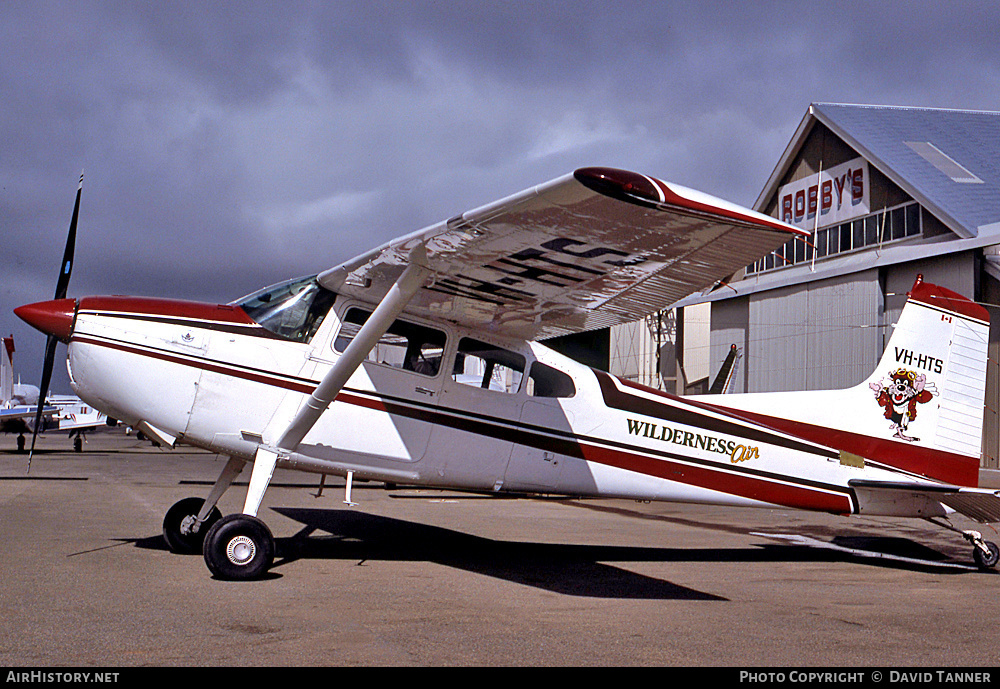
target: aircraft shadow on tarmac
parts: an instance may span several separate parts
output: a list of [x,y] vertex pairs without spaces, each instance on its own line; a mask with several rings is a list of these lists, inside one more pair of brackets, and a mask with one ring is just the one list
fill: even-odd
[[[278,576],[280,567],[301,559],[326,559],[387,562],[416,561],[429,562],[566,595],[594,598],[723,601],[729,599],[607,564],[611,562],[654,563],[689,562],[747,563],[752,562],[821,562],[852,561],[880,567],[917,571],[938,570],[948,556],[906,538],[839,536],[829,542],[840,549],[829,549],[796,543],[763,543],[751,548],[690,548],[565,544],[489,539],[435,526],[344,509],[294,508],[272,507],[274,511],[304,525],[295,535],[276,539],[276,560],[269,576]],[[161,536],[130,541],[138,548],[167,549]],[[848,553],[844,549],[869,551],[871,558]]]
[[440,527],[348,510],[299,508],[272,508],[277,512],[304,525],[303,529],[291,538],[277,539],[276,567],[299,559],[326,558],[365,561],[425,561],[567,595],[604,598],[720,601],[724,598],[610,565],[608,561],[635,562],[653,562],[677,559],[668,549],[558,544],[496,540],[472,535]]

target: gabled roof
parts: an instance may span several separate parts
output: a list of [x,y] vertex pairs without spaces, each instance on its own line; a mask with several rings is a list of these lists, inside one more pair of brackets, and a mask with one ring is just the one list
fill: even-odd
[[974,238],[986,233],[1000,238],[1000,112],[817,103],[811,106],[755,204],[758,211],[773,197],[788,166],[795,158],[816,122],[822,123],[961,238]]
[[[752,275],[709,293],[693,294],[675,303],[675,307],[726,299],[879,267],[1000,245],[1000,112],[813,103],[808,110],[753,207],[763,213],[818,122],[826,127],[955,233],[915,238],[880,248],[846,253],[816,261],[815,265],[805,263]],[[1000,279],[1000,259],[993,268]]]

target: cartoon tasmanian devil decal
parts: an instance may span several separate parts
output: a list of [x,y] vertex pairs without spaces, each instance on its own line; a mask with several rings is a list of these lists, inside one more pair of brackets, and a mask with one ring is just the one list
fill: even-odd
[[884,408],[884,417],[891,421],[891,428],[895,429],[894,437],[909,441],[916,441],[920,439],[905,435],[909,423],[917,417],[917,404],[929,402],[938,392],[935,385],[927,383],[926,376],[912,371],[901,368],[890,374],[890,383],[884,386],[881,380],[868,386],[875,392],[878,404]]

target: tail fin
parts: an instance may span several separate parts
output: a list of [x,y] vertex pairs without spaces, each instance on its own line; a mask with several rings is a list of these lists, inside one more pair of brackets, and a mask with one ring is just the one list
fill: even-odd
[[[977,485],[982,442],[989,319],[986,309],[952,291],[925,282],[918,276],[877,368],[866,381],[854,387],[841,390],[742,394],[700,398],[704,402],[734,410],[763,423],[869,459],[876,459],[924,476],[965,485]],[[927,450],[948,454],[942,457]]]
[[13,380],[12,357],[14,350],[13,336],[8,338],[0,338],[0,406],[9,401],[13,395]]
[[947,289],[926,283],[918,276],[878,366],[865,384],[884,411],[883,417],[892,422],[893,437],[908,442],[915,442],[915,435],[919,435],[922,445],[978,458],[981,453],[989,328],[989,315],[986,309]]

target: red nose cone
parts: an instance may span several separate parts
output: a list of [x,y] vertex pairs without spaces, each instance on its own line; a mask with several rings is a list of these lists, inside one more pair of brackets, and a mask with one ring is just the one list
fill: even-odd
[[49,335],[53,335],[62,340],[68,340],[72,332],[76,306],[76,299],[61,299],[51,301],[41,302],[22,306],[15,309],[14,313],[23,320],[35,328]]

